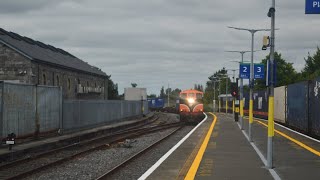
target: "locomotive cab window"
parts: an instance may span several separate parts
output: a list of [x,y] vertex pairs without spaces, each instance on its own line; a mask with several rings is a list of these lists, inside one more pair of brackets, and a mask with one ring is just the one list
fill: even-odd
[[195,96],[195,94],[193,93],[189,93],[188,96],[190,98],[194,98]]
[[203,97],[204,96],[200,93],[197,93],[196,95],[196,99],[202,99]]
[[185,99],[187,98],[187,94],[186,93],[182,93],[180,96],[180,98]]

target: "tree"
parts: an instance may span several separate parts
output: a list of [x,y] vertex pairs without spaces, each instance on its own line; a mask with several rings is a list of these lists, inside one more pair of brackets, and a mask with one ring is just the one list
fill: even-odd
[[135,83],[131,83],[131,86],[134,88],[138,87],[137,86],[137,84]]
[[302,71],[302,78],[305,80],[314,79],[315,77],[320,76],[320,50],[318,46],[317,49],[316,53],[312,56],[308,52],[308,56],[309,57],[305,58],[305,64],[306,62],[304,69]]
[[[229,93],[229,90],[226,91],[226,83],[228,80],[228,90],[230,87],[231,82],[230,78],[223,78],[226,74],[227,76],[227,71],[224,66],[223,68],[219,70],[214,73],[209,78],[214,77],[217,79],[215,80],[220,79],[220,82],[216,82],[215,85],[216,85],[214,90],[214,83],[212,81],[208,81],[206,84],[206,87],[204,91],[204,104],[208,105],[213,103],[213,99],[219,100],[218,99],[218,95],[220,94],[224,94]],[[214,92],[215,90],[215,98],[212,96],[214,96]],[[220,90],[219,87],[219,83],[220,85]]]
[[115,100],[119,99],[118,88],[118,84],[114,84],[114,83],[109,77],[108,82],[108,99],[111,100]]
[[199,84],[195,84],[194,87],[194,89],[199,91],[203,91],[203,86]]
[[[281,53],[275,52],[274,57],[276,65],[276,83],[275,85],[276,87],[291,84],[296,82],[298,77],[298,73],[296,71],[293,67],[293,63],[290,63],[286,61],[286,60],[282,58]],[[254,89],[257,90],[265,89],[266,87],[266,80],[264,79],[257,79],[259,80],[255,80],[255,84]],[[261,61],[262,65],[263,63],[265,67],[265,76],[266,78],[267,66],[267,60],[269,59],[269,55],[267,55],[266,58]]]
[[158,96],[155,94],[152,94],[148,95],[148,98],[156,98]]
[[163,85],[160,91],[160,98],[165,98],[166,97],[164,89],[164,87]]

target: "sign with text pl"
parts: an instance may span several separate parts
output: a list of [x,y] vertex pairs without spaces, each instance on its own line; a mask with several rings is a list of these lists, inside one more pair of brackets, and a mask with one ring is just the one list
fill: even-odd
[[250,79],[250,64],[245,64],[241,63],[240,65],[240,69],[239,74],[240,72],[240,78],[245,79]]
[[263,79],[265,77],[264,74],[265,73],[264,70],[264,64],[254,64],[254,79]]
[[305,9],[305,14],[320,14],[320,0],[306,0]]

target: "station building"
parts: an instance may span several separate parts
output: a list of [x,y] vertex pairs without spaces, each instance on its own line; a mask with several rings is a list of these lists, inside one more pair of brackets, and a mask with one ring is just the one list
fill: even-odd
[[59,86],[63,89],[63,99],[107,99],[108,95],[108,88],[107,84],[110,77],[100,69],[85,62],[65,51],[61,49],[32,39],[0,28],[0,81],[38,85]]

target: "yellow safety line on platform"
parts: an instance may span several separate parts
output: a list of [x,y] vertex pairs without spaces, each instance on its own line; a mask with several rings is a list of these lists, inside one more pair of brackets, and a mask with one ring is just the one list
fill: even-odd
[[195,176],[201,162],[203,156],[206,149],[212,133],[217,120],[217,118],[213,113],[209,113],[214,116],[214,119],[204,140],[198,152],[196,157],[191,166],[185,178],[185,180],[193,180]]
[[[284,133],[277,130],[273,130],[277,133],[293,142],[304,148],[309,151],[318,156],[320,156],[320,152],[316,150],[301,142],[285,134]],[[259,122],[257,123],[261,124],[266,127],[268,127],[268,125],[260,121],[256,120],[254,121]]]

